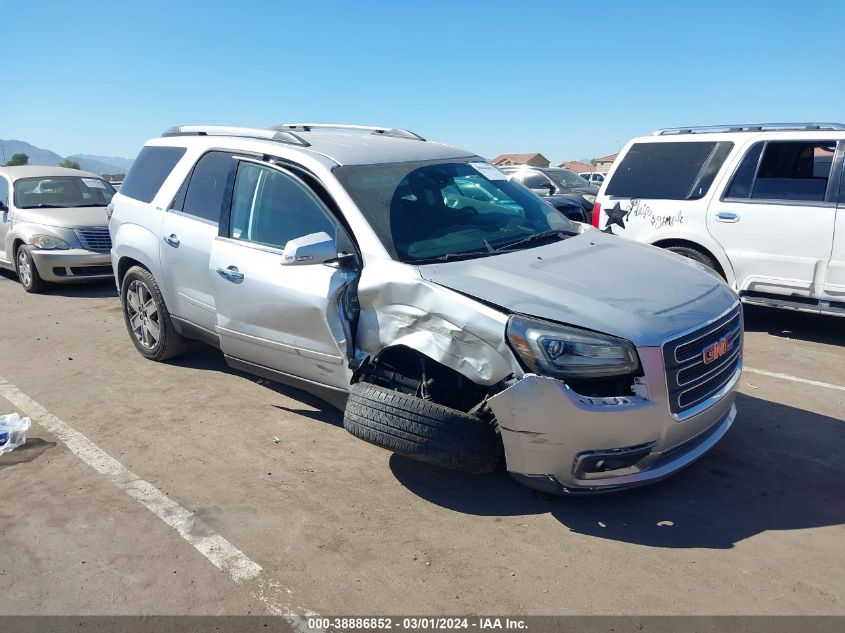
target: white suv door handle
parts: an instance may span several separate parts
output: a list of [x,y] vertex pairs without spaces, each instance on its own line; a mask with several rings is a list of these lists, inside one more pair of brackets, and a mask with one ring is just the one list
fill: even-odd
[[729,212],[720,212],[716,214],[717,221],[724,222],[733,223],[739,221],[739,215],[735,213]]
[[225,279],[234,283],[241,283],[244,279],[244,274],[238,271],[238,268],[235,266],[230,266],[227,268],[217,268],[216,270],[219,275]]
[[173,247],[179,247],[180,241],[175,234],[171,234],[163,238],[166,243]]

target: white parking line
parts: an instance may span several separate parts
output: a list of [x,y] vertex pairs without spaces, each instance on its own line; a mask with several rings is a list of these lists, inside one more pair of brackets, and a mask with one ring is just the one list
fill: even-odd
[[275,615],[284,616],[296,631],[309,631],[305,619],[296,613],[312,616],[317,615],[291,603],[289,598],[291,591],[266,575],[261,566],[252,560],[231,543],[208,526],[191,512],[169,498],[147,481],[141,479],[79,432],[40,405],[0,375],[0,394],[27,415],[36,423],[57,437],[82,461],[112,481],[115,485],[144,506],[173,529],[216,567],[226,572],[234,582],[240,584],[246,581],[255,581],[257,589],[251,595]]
[[842,386],[829,383],[812,380],[781,373],[777,373],[749,367],[744,367],[743,372],[752,373],[795,382],[842,391],[845,391],[845,386]]

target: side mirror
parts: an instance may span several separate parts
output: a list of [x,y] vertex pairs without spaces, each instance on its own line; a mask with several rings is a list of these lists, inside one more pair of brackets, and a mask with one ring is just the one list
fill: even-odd
[[333,239],[326,232],[318,232],[288,241],[284,248],[281,264],[287,266],[320,264],[337,257],[337,248]]
[[2,201],[0,201],[0,212],[7,212],[9,209],[7,205]]
[[556,193],[556,189],[555,185],[549,182],[547,185],[549,193],[550,196],[555,194]]

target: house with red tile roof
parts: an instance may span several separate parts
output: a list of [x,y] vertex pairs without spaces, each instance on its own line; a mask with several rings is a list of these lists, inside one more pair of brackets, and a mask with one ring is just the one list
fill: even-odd
[[492,164],[501,166],[526,164],[538,167],[550,167],[550,161],[540,153],[508,153],[499,155],[491,161]]
[[582,173],[594,171],[593,167],[589,164],[578,161],[567,161],[558,165],[558,167],[565,168],[575,172],[579,174]]
[[596,159],[596,164],[595,171],[602,173],[607,173],[610,169],[613,163],[617,157],[619,153],[614,153],[609,155],[601,157]]

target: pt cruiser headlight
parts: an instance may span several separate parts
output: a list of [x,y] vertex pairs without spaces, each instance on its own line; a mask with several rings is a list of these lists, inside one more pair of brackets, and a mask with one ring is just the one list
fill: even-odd
[[623,339],[516,315],[510,318],[507,328],[508,340],[522,361],[535,373],[563,378],[572,377],[603,377],[629,374],[639,370],[639,361],[634,345]]
[[70,248],[69,244],[65,241],[59,238],[53,236],[40,234],[32,236],[30,241],[32,245],[39,249],[46,250],[66,250]]

